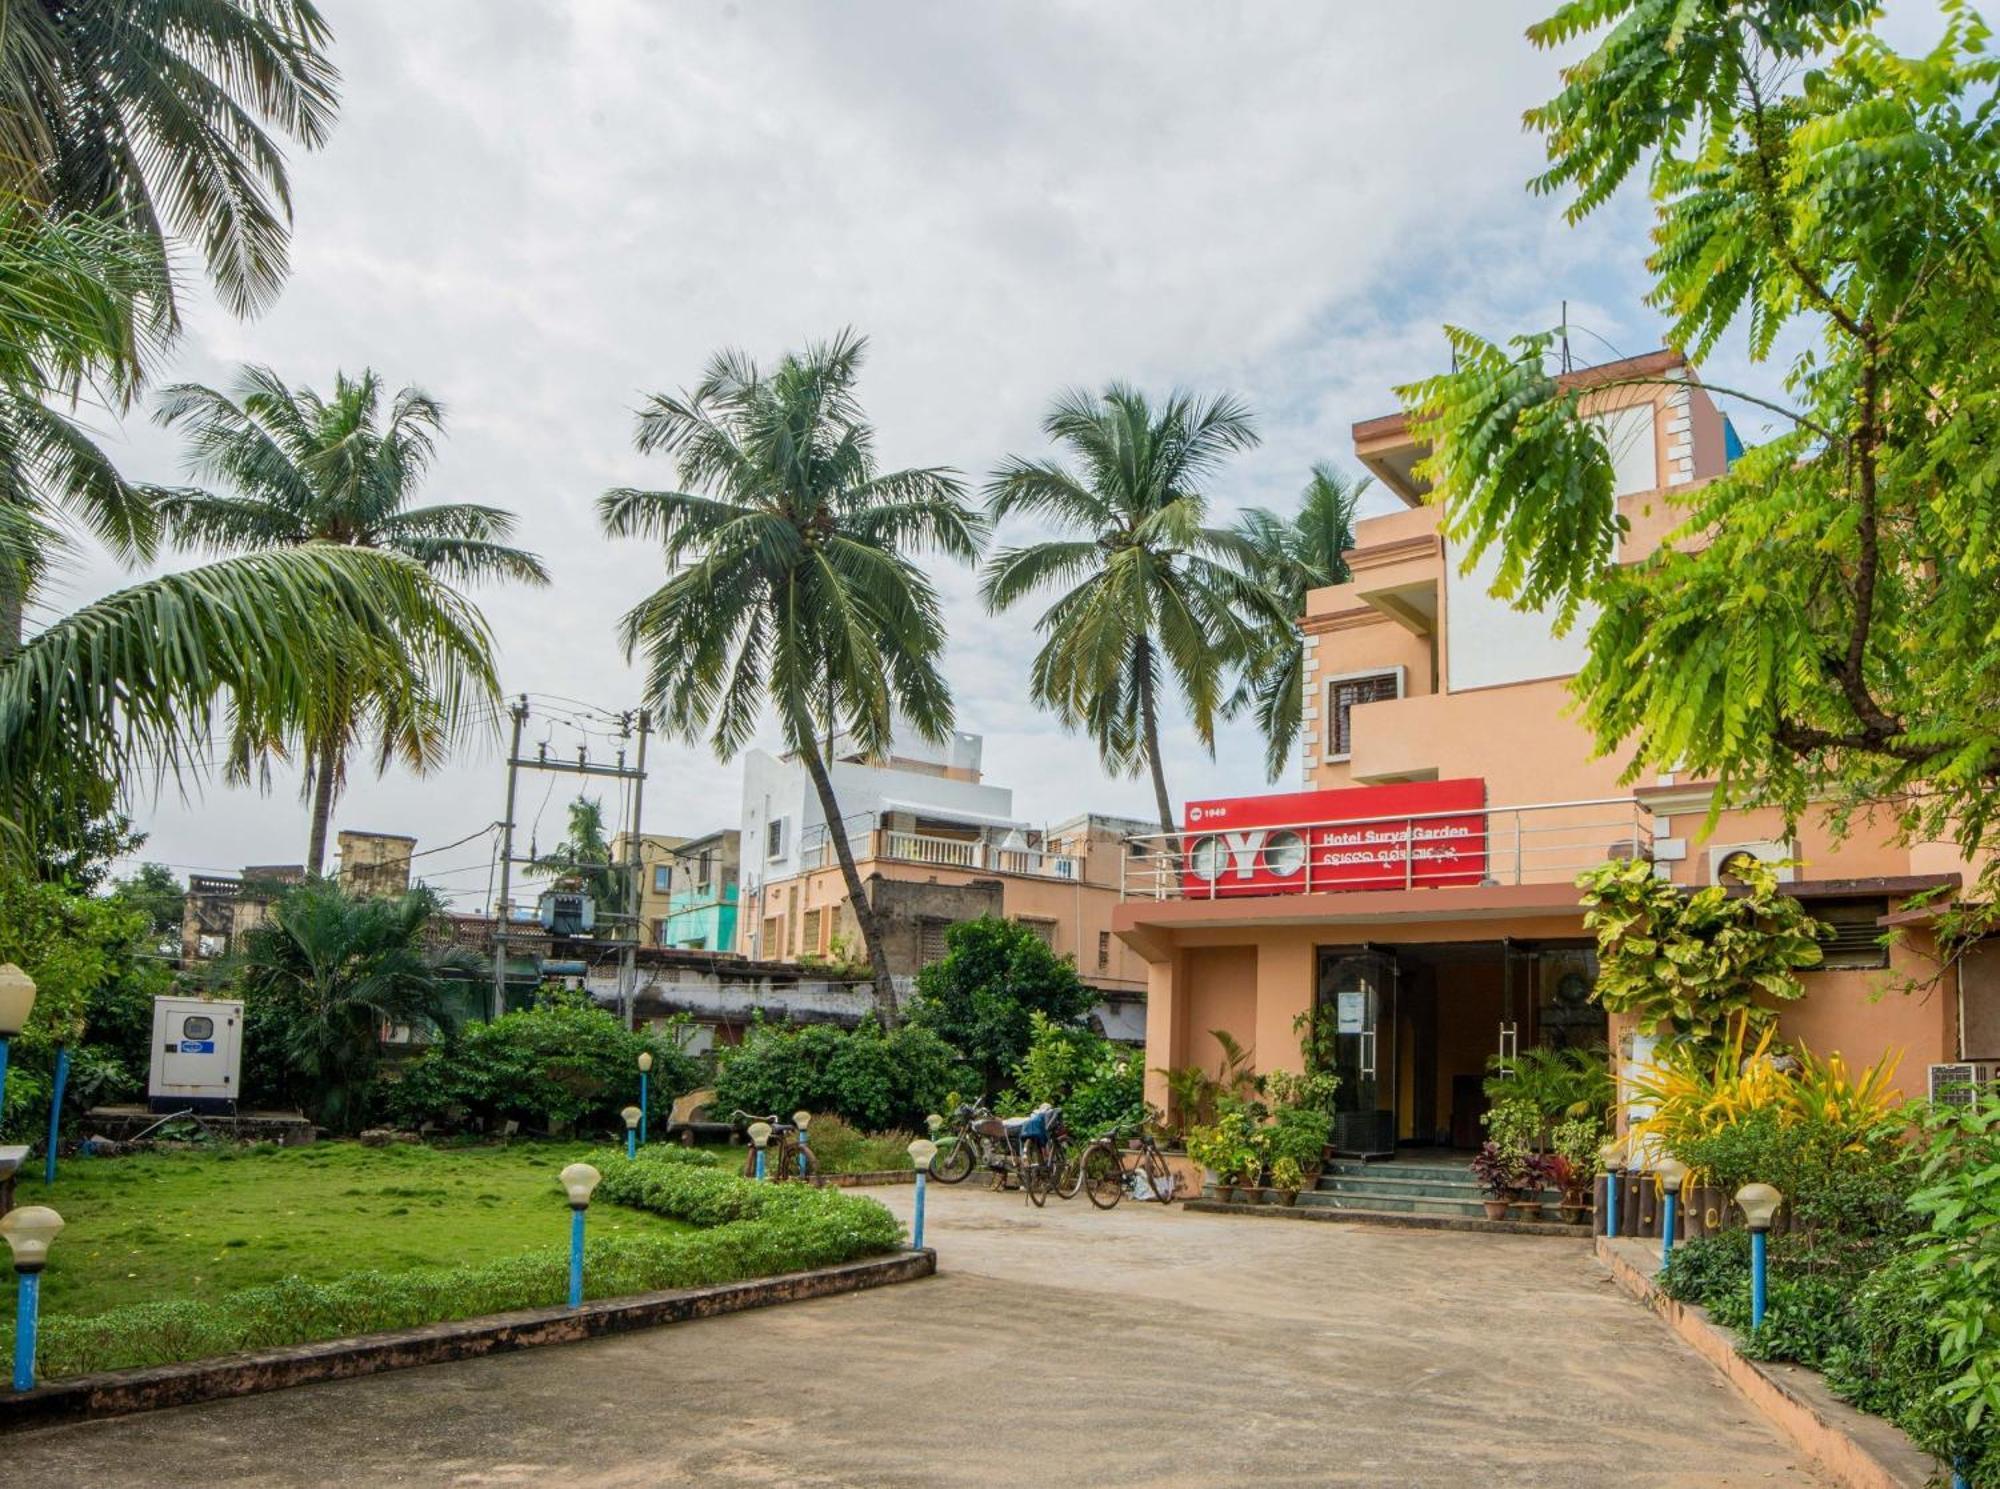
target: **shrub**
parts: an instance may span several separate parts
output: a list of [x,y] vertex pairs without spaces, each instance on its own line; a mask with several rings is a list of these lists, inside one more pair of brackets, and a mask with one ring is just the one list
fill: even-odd
[[1146,1118],[1141,1060],[1089,1029],[1058,1024],[1037,1012],[1030,1017],[1031,1039],[1028,1052],[1014,1068],[1015,1089],[1003,1094],[998,1103],[1002,1110],[1028,1110],[1043,1102],[1062,1105],[1071,1132],[1084,1139],[1116,1130],[1136,1129]]
[[626,1030],[612,1013],[570,1001],[554,1001],[469,1026],[412,1061],[386,1091],[387,1107],[398,1122],[415,1128],[429,1122],[449,1128],[514,1120],[536,1130],[623,1131],[618,1112],[638,1098],[638,1053],[651,1050],[655,1061],[649,1084],[649,1120],[664,1121],[675,1098],[701,1083],[700,1063],[672,1044]]
[[858,1173],[910,1169],[911,1161],[907,1149],[913,1134],[903,1129],[870,1136],[837,1116],[829,1114],[815,1117],[809,1131],[809,1143],[820,1173]]
[[1058,1026],[1075,1025],[1096,1004],[1097,994],[1080,980],[1073,962],[1056,954],[1028,925],[989,916],[951,926],[946,933],[947,955],[919,971],[908,1014],[911,1022],[931,1029],[974,1066],[980,1091],[994,1091],[1031,1049],[1035,1016]]
[[[362,1272],[324,1283],[295,1278],[206,1301],[182,1300],[135,1305],[88,1316],[51,1315],[41,1323],[40,1360],[47,1377],[155,1365],[523,1309],[560,1306],[567,1297],[567,1251],[553,1247],[502,1262],[393,1272]],[[834,1264],[895,1249],[903,1239],[900,1224],[875,1200],[805,1186],[755,1184],[702,1167],[663,1147],[632,1163],[619,1156],[598,1160],[605,1177],[597,1196],[711,1227],[685,1236],[593,1239],[586,1245],[585,1290],[590,1299],[721,1283]],[[11,1337],[0,1331],[0,1343],[11,1353]]]
[[1326,1111],[1313,1107],[1283,1106],[1275,1110],[1270,1123],[1260,1131],[1264,1150],[1274,1165],[1281,1160],[1289,1160],[1302,1172],[1315,1172],[1323,1163],[1324,1149],[1331,1136],[1334,1119]]
[[1482,1085],[1485,1092],[1494,1102],[1523,1101],[1537,1109],[1546,1124],[1554,1125],[1567,1119],[1586,1118],[1602,1121],[1616,1098],[1607,1049],[1602,1046],[1558,1049],[1535,1047],[1520,1051],[1502,1066],[1503,1057],[1498,1054],[1488,1057],[1489,1074]]
[[850,1032],[828,1025],[753,1024],[743,1044],[720,1052],[715,1077],[715,1110],[787,1114],[797,1109],[832,1113],[866,1130],[917,1129],[966,1077],[951,1048],[931,1029],[910,1024],[886,1033],[871,1019]]

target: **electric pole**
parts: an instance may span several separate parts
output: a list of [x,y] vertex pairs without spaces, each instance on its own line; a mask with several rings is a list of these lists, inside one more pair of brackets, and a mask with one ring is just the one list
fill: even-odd
[[631,935],[621,954],[620,975],[620,1001],[628,1029],[636,1029],[636,947],[644,932],[641,915],[643,858],[641,832],[643,787],[645,776],[647,740],[650,729],[650,712],[642,708],[638,714],[638,733],[636,769],[627,842],[628,880],[627,906]]
[[512,720],[511,741],[509,750],[505,813],[502,827],[501,856],[494,950],[493,989],[491,1017],[498,1019],[505,1011],[506,956],[510,907],[510,873],[513,860],[513,834],[520,749],[523,729],[529,712],[525,694],[519,697],[511,712]]

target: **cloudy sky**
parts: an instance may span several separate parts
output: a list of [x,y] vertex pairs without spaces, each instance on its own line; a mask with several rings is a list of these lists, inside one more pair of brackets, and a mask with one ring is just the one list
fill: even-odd
[[[1554,324],[1566,297],[1589,359],[1657,346],[1661,324],[1642,304],[1646,216],[1636,193],[1576,230],[1522,186],[1540,157],[1519,116],[1551,89],[1556,62],[1521,39],[1547,1],[1439,0],[1400,4],[1044,3],[666,3],[656,0],[323,0],[344,78],[342,120],[327,149],[295,160],[294,273],[280,303],[246,323],[197,298],[186,336],[155,381],[226,382],[244,360],[316,387],[366,365],[445,401],[449,436],[426,496],[507,506],[556,576],[550,591],[484,590],[505,688],[623,709],[640,701],[613,634],[616,617],[661,577],[654,551],[597,535],[592,500],[613,484],[671,485],[667,464],[632,452],[633,411],[644,392],[690,384],[714,349],[736,345],[764,359],[849,324],[872,337],[862,390],[887,462],[954,465],[976,485],[1005,453],[1042,451],[1036,421],[1054,391],[1113,380],[1241,393],[1260,413],[1265,444],[1215,481],[1216,508],[1290,504],[1316,458],[1351,464],[1350,424],[1393,408],[1392,386],[1438,368],[1445,321],[1496,334]],[[983,733],[988,780],[1012,787],[1020,816],[1045,822],[1079,810],[1146,812],[1145,783],[1105,778],[1090,749],[1029,707],[1025,683],[1036,611],[984,616],[969,573],[944,572],[959,726]],[[293,781],[266,795],[209,784],[196,799],[136,802],[150,857],[184,870],[300,860],[307,828]],[[428,780],[358,774],[335,825],[414,833],[424,848],[481,833],[502,814],[503,750],[492,738]],[[647,830],[697,833],[735,820],[740,768],[699,746],[656,746],[644,809]],[[1259,741],[1235,727],[1210,760],[1179,721],[1167,739],[1175,797],[1264,790]],[[178,480],[178,451],[140,412],[106,435],[134,476]],[[435,882],[470,904],[486,892],[491,836],[424,861]],[[556,836],[567,782],[524,784],[521,823]],[[93,560],[67,575],[64,607],[126,581]],[[529,737],[573,749],[571,725],[544,714]]]

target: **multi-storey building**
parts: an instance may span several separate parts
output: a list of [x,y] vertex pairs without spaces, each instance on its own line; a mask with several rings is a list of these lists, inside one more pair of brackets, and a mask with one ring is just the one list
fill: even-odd
[[[1649,858],[1660,876],[1690,887],[1726,879],[1733,855],[1795,861],[1788,889],[1837,932],[1823,968],[1805,975],[1806,996],[1782,1008],[1781,1033],[1861,1060],[1901,1048],[1903,1086],[1922,1091],[1928,1063],[2000,1054],[2000,956],[1938,968],[1922,913],[1898,910],[1917,891],[1949,891],[1970,875],[1948,844],[1898,845],[1885,822],[1860,821],[1845,842],[1814,818],[1789,835],[1774,810],[1725,810],[1705,835],[1712,785],[1663,773],[1621,784],[1630,757],[1600,756],[1568,707],[1591,616],[1564,633],[1492,596],[1492,558],[1466,571],[1413,469],[1423,455],[1400,414],[1356,425],[1356,453],[1404,509],[1358,522],[1348,581],[1310,593],[1303,618],[1307,687],[1302,792],[1188,803],[1182,840],[1136,839],[1115,929],[1148,963],[1148,1099],[1164,1104],[1163,1068],[1218,1063],[1217,1029],[1251,1047],[1260,1069],[1299,1066],[1295,1018],[1311,1009],[1333,1020],[1342,1057],[1342,1147],[1377,1153],[1401,1144],[1475,1144],[1487,1056],[1533,1044],[1608,1043],[1630,1062],[1651,1046],[1589,998],[1597,966],[1573,884],[1577,872],[1615,856]],[[1662,353],[1572,374],[1613,451],[1626,561],[1651,553],[1676,519],[1662,495],[1722,473],[1734,448],[1727,422],[1674,354]],[[1927,982],[1929,993],[1884,992],[1904,978]],[[1903,933],[1884,946],[1883,927],[1894,919]]]
[[[883,924],[890,969],[904,987],[922,966],[943,956],[949,926],[985,915],[1014,919],[1036,930],[1058,953],[1073,957],[1082,977],[1105,996],[1098,1016],[1113,1037],[1138,1037],[1146,972],[1141,958],[1111,933],[1127,836],[1145,824],[1125,819],[1083,815],[1047,829],[1016,818],[1011,790],[983,782],[980,736],[960,732],[942,747],[899,740],[887,759],[869,759],[849,741],[836,739],[828,766],[862,881]],[[863,957],[858,928],[820,804],[801,762],[754,751],[745,760],[739,951],[766,960]]]
[[668,870],[669,894],[664,918],[646,921],[651,944],[682,949],[733,951],[737,933],[741,833],[731,827],[685,841],[673,854]]

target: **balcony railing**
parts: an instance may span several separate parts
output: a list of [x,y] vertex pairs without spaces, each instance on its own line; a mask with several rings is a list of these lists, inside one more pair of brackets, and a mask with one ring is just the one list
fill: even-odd
[[1477,885],[1569,883],[1579,872],[1612,858],[1650,858],[1652,849],[1651,813],[1631,797],[1452,810],[1423,814],[1206,828],[1130,836],[1120,879],[1126,899],[1208,899]]
[[[909,832],[877,829],[854,835],[853,844],[857,856],[973,871],[997,872],[1072,881],[1082,878],[1081,861],[1075,856],[1027,848],[1009,848],[981,839],[964,839]],[[834,866],[838,860],[829,839],[801,846],[798,865],[801,871]]]

